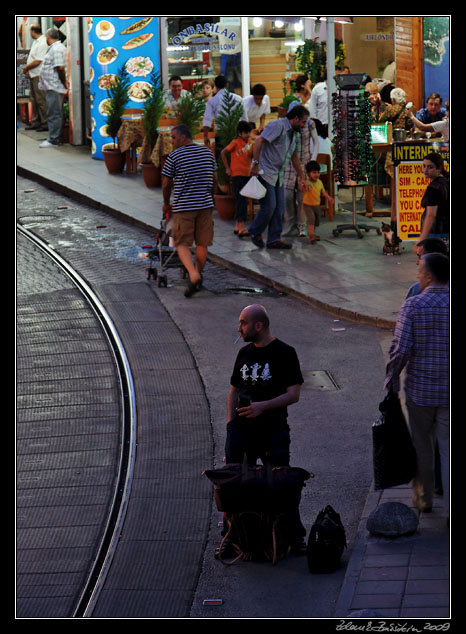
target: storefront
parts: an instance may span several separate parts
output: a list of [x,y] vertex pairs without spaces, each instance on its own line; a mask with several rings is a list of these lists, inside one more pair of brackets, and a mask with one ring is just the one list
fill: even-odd
[[[230,89],[243,96],[249,95],[252,86],[259,82],[265,85],[273,111],[281,102],[285,94],[291,92],[290,81],[308,69],[300,57],[311,46],[325,46],[330,42],[315,77],[325,79],[329,60],[329,90],[334,89],[332,68],[341,69],[345,63],[352,73],[367,73],[370,77],[388,81],[404,89],[416,108],[422,107],[428,94],[439,91],[444,101],[449,98],[449,16],[402,17],[386,16],[321,17],[303,16],[152,16],[145,17],[113,16],[17,17],[17,48],[26,54],[31,43],[27,27],[32,23],[40,23],[44,32],[52,26],[57,26],[63,34],[68,53],[70,142],[76,145],[92,142],[93,156],[98,158],[101,147],[108,139],[102,137],[105,116],[101,105],[106,97],[105,76],[109,77],[124,63],[130,62],[133,83],[143,82],[149,68],[159,70],[165,89],[171,76],[180,76],[185,87],[189,89],[197,82],[223,74],[227,77]],[[141,107],[141,101],[134,95],[128,107]],[[17,83],[23,98],[27,99],[27,87]]]

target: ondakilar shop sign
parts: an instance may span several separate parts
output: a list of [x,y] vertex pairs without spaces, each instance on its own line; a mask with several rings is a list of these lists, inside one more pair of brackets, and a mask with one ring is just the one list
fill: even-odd
[[432,152],[440,153],[444,161],[445,169],[448,170],[449,164],[449,145],[445,143],[431,142],[418,142],[395,143],[392,147],[392,156],[395,167],[395,182],[397,218],[397,227],[399,239],[407,241],[419,239],[421,229],[421,217],[424,211],[420,204],[430,180],[423,175],[423,159]]

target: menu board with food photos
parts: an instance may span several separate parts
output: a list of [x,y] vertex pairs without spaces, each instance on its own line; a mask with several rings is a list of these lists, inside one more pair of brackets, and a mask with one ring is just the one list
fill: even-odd
[[152,71],[160,73],[159,52],[159,25],[157,16],[140,17],[106,17],[88,17],[91,108],[92,148],[92,157],[98,159],[103,159],[102,151],[107,145],[112,146],[113,140],[106,132],[106,104],[108,104],[108,89],[113,77],[124,63],[131,79],[127,108],[143,108],[145,94],[144,89],[148,84],[146,79]]

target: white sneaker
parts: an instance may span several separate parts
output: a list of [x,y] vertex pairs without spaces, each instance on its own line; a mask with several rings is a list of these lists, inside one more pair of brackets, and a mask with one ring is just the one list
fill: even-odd
[[58,148],[58,145],[51,143],[47,140],[45,140],[38,146],[41,148]]

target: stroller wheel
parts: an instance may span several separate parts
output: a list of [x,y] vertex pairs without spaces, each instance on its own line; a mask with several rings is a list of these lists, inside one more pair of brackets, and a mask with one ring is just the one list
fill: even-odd
[[157,279],[157,271],[154,269],[151,268],[146,271],[146,277],[149,281],[151,278],[155,280]]
[[163,287],[161,286],[167,287],[167,277],[165,276],[160,276],[158,279],[157,283],[158,287]]

